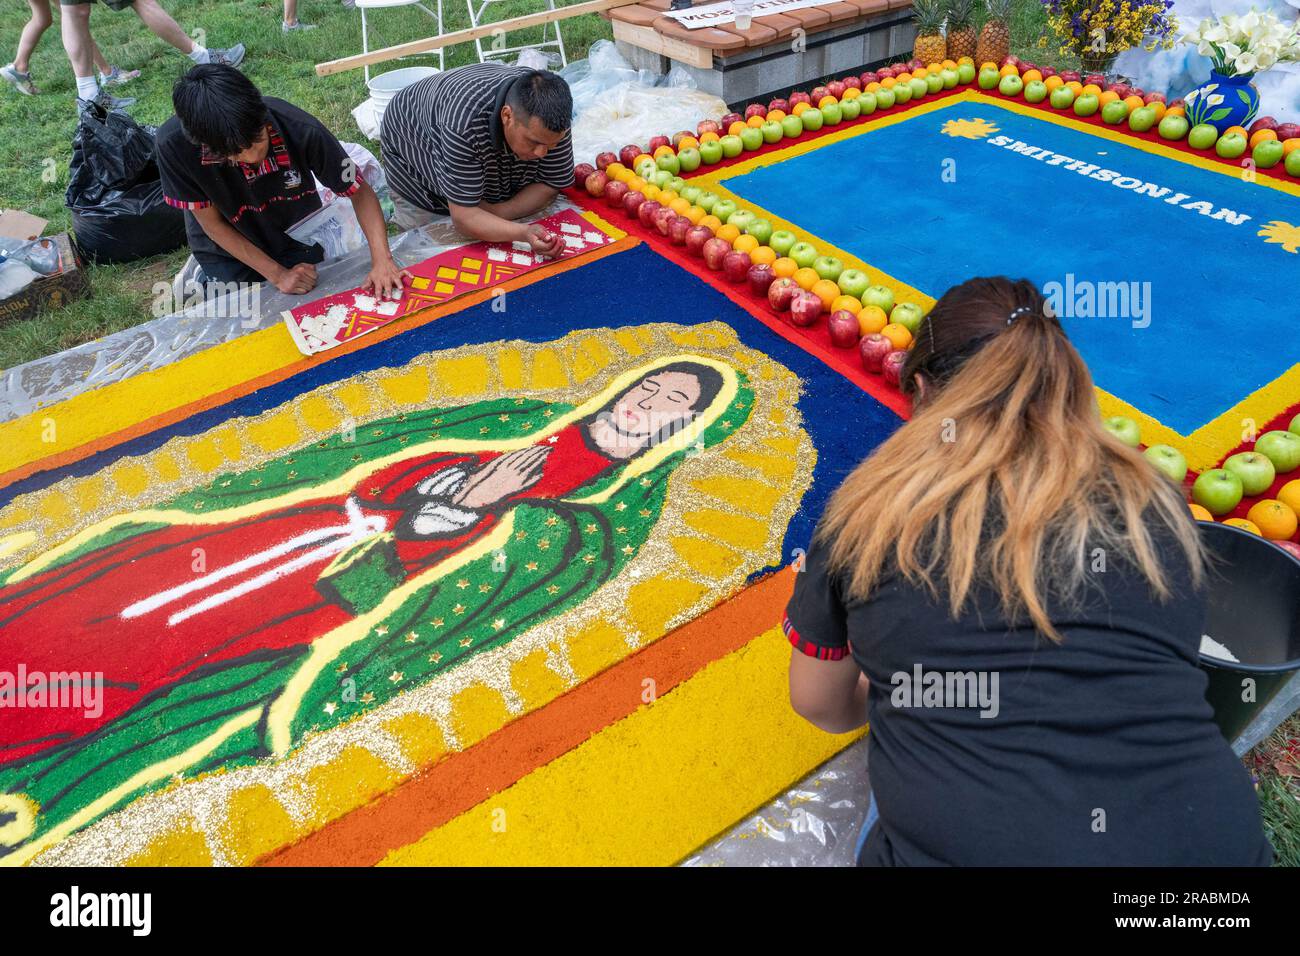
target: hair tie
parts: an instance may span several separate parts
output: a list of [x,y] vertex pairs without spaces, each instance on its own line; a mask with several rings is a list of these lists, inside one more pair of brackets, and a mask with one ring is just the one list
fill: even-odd
[[1032,306],[1020,306],[1011,312],[1006,321],[1008,326],[1013,324],[1017,318],[1023,315],[1031,314],[1034,310]]

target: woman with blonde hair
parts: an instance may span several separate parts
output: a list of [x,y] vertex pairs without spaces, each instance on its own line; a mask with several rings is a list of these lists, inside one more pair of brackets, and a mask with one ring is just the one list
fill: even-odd
[[791,642],[790,695],[794,710],[826,731],[844,732],[870,723],[868,762],[873,791],[857,859],[862,865],[1266,865],[1271,858],[1249,777],[1214,724],[1197,658],[1206,611],[1207,569],[1195,525],[1177,487],[1101,427],[1089,371],[1031,282],[977,278],[947,291],[925,320],[901,374],[902,389],[913,400],[914,416],[851,473],[826,507],[787,610],[785,628]]

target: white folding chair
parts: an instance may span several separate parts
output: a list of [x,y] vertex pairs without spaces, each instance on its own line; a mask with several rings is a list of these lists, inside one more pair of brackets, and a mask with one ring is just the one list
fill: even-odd
[[[557,48],[562,66],[567,66],[567,58],[558,20],[542,26],[542,38],[538,43],[496,47],[497,38],[493,38],[486,49],[482,37],[475,41],[480,62],[529,49],[544,51],[548,48]],[[506,0],[467,0],[468,9],[473,28],[491,24],[492,20],[484,16],[492,6]],[[546,9],[555,11],[556,7],[554,0],[545,0]],[[548,33],[553,30],[554,39],[548,39]],[[504,34],[499,40],[504,41]]]
[[[355,0],[355,6],[361,11],[363,54],[369,53],[366,13],[367,9],[393,8],[411,6],[419,7],[436,22],[437,36],[443,34],[442,0],[434,0],[435,9],[431,9],[419,0]],[[438,58],[438,69],[445,69],[443,47],[432,52]],[[365,81],[369,82],[369,64],[364,67]]]

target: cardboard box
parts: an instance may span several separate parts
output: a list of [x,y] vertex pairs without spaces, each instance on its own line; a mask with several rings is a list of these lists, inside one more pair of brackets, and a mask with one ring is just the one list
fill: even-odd
[[38,279],[12,297],[0,301],[0,325],[33,317],[45,308],[60,308],[75,300],[85,297],[89,291],[89,281],[85,270],[74,252],[68,234],[61,233],[51,237],[58,246],[62,268],[60,273]]

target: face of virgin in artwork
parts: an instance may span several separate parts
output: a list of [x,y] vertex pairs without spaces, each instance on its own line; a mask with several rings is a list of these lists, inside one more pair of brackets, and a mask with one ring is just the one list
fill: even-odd
[[655,436],[665,432],[671,433],[690,422],[696,411],[703,391],[698,376],[686,371],[671,370],[649,374],[624,394],[608,411],[597,418],[592,425],[592,436],[603,450],[616,457],[629,457],[649,444]]

